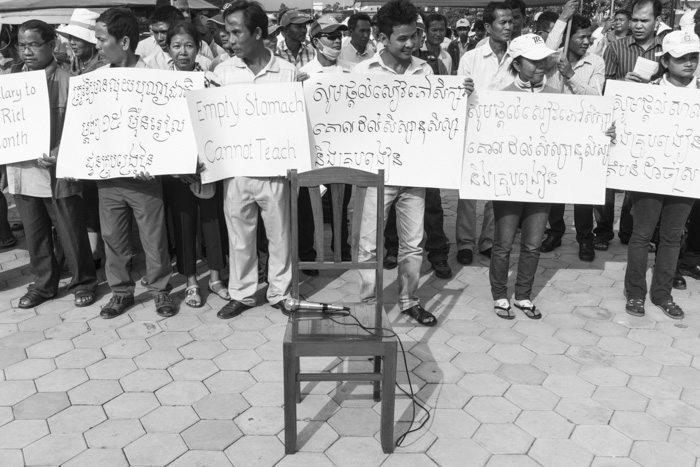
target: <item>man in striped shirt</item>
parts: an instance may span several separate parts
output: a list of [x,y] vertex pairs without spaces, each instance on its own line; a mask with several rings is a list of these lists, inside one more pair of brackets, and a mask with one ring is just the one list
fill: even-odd
[[278,42],[277,51],[276,55],[294,65],[298,69],[305,65],[315,58],[315,50],[313,46],[306,41],[307,30],[306,25],[314,21],[310,16],[295,10],[288,10],[282,16],[280,22],[284,32],[284,40]]

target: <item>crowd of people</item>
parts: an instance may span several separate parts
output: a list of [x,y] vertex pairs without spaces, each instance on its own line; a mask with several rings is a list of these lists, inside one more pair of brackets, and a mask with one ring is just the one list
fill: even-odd
[[[16,27],[1,26],[2,74],[45,70],[50,99],[51,153],[6,166],[6,182],[21,217],[34,281],[19,302],[19,308],[32,308],[56,296],[64,263],[73,275],[68,287],[78,308],[93,304],[101,265],[113,294],[101,311],[102,318],[118,317],[134,304],[132,227],[134,219],[145,255],[146,273],[141,281],[154,296],[157,314],[166,318],[177,313],[179,307],[170,297],[173,255],[177,272],[186,278],[185,304],[196,309],[204,303],[197,276],[198,238],[202,239],[208,271],[207,289],[228,302],[217,314],[222,319],[232,318],[255,306],[259,282],[267,281],[267,301],[286,315],[291,283],[290,187],[284,177],[238,177],[203,185],[197,173],[86,181],[55,178],[55,165],[62,134],[70,77],[119,67],[148,68],[203,73],[208,86],[303,81],[315,73],[462,76],[466,90],[603,95],[606,80],[622,80],[653,85],[698,88],[697,71],[700,48],[695,15],[686,15],[679,31],[662,28],[660,0],[635,0],[598,26],[577,12],[578,0],[569,0],[560,14],[545,10],[526,28],[526,4],[521,0],[488,3],[479,19],[461,18],[452,26],[441,13],[425,14],[408,0],[390,0],[373,16],[357,12],[341,23],[330,14],[314,18],[297,10],[284,11],[272,20],[255,1],[237,0],[214,16],[193,19],[185,0],[160,0],[149,20],[151,36],[141,39],[138,19],[129,9],[115,8],[99,13],[76,8],[69,24],[57,27],[35,19]],[[684,275],[700,280],[699,214],[691,198],[627,191],[621,209],[619,240],[629,244],[625,280],[626,312],[642,317],[647,294],[646,272],[649,250],[657,252],[649,298],[671,318],[680,319],[684,311],[672,300],[672,288],[686,288]],[[485,203],[481,229],[478,237],[476,200],[458,200],[455,254],[459,265],[471,265],[475,252],[490,258],[490,280],[496,315],[513,320],[507,284],[512,246],[520,230],[520,248],[513,305],[532,320],[542,316],[533,302],[533,285],[541,252],[556,250],[565,232],[564,205],[500,200]],[[376,203],[383,203],[386,222],[384,268],[398,268],[399,310],[425,326],[437,325],[437,316],[422,307],[417,292],[424,250],[437,278],[452,278],[440,189],[387,185],[383,200],[368,189],[358,246],[360,262],[374,259],[376,252]],[[589,262],[613,240],[615,191],[609,189],[604,206],[574,205],[574,221],[580,261]],[[314,261],[316,257],[309,193],[299,192],[299,260]],[[0,249],[17,244],[7,219],[7,202],[0,200]],[[350,259],[347,218],[351,190],[346,190],[341,233],[342,259]],[[372,271],[360,273],[360,297],[371,301],[377,293]],[[658,62],[658,72],[649,81],[633,71],[638,57]],[[606,133],[615,144],[615,125]],[[303,271],[310,276],[319,275],[314,269]],[[261,254],[269,257],[261,268]]]

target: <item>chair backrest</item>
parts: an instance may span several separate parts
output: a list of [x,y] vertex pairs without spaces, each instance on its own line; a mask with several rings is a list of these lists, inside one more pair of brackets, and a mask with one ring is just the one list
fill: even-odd
[[[305,269],[333,270],[375,269],[378,322],[380,322],[383,298],[384,222],[384,170],[376,174],[344,167],[328,167],[300,173],[293,169],[288,174],[291,183],[292,271],[292,297],[299,300],[299,271]],[[315,231],[315,239],[317,257],[316,261],[300,261],[298,246],[299,237],[298,226],[298,202],[299,190],[302,186],[308,188],[311,202]],[[360,230],[364,208],[365,195],[368,188],[377,188],[376,233],[376,261],[366,262],[358,262],[358,247],[360,239]],[[348,220],[342,218],[343,211],[342,207],[345,190],[355,188],[351,233],[351,261],[341,261],[341,225]],[[327,262],[324,250],[324,224],[320,185],[326,186],[330,190],[333,210],[333,223],[335,241],[333,247],[333,257]]]

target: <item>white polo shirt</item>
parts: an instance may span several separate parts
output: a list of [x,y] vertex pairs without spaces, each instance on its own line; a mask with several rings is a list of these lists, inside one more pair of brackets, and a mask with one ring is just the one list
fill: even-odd
[[354,66],[354,64],[338,59],[334,65],[330,66],[323,66],[319,61],[317,55],[313,60],[299,69],[299,71],[309,74],[316,73],[350,73]]
[[[352,73],[361,74],[390,74],[397,75],[396,71],[386,65],[382,59],[382,55],[389,52],[382,51],[377,53],[369,60],[363,62],[355,66]],[[406,75],[434,75],[433,71],[430,65],[425,61],[414,56],[412,56],[410,65],[404,73]]]
[[463,55],[460,60],[457,75],[472,78],[476,90],[501,90],[514,82],[514,76],[509,71],[512,59],[508,50],[500,62],[490,46],[490,42],[487,42],[484,46],[470,50]]
[[218,65],[214,71],[218,82],[223,86],[226,85],[242,83],[273,83],[292,82],[296,81],[297,73],[296,67],[288,62],[276,56],[270,52],[271,56],[270,60],[264,68],[256,75],[250,70],[243,60],[236,56],[232,57]]

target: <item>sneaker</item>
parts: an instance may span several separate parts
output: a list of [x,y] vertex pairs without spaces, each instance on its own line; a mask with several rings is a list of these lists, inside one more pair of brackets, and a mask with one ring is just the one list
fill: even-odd
[[445,259],[438,259],[430,263],[433,269],[436,277],[443,279],[448,279],[452,277],[452,273],[451,269],[449,265]]
[[155,301],[156,305],[156,312],[159,316],[164,317],[169,317],[174,316],[179,311],[169,295],[165,293],[159,293],[156,297]]
[[109,302],[101,309],[100,316],[105,319],[111,319],[121,315],[134,305],[134,300],[133,295],[113,295]]

